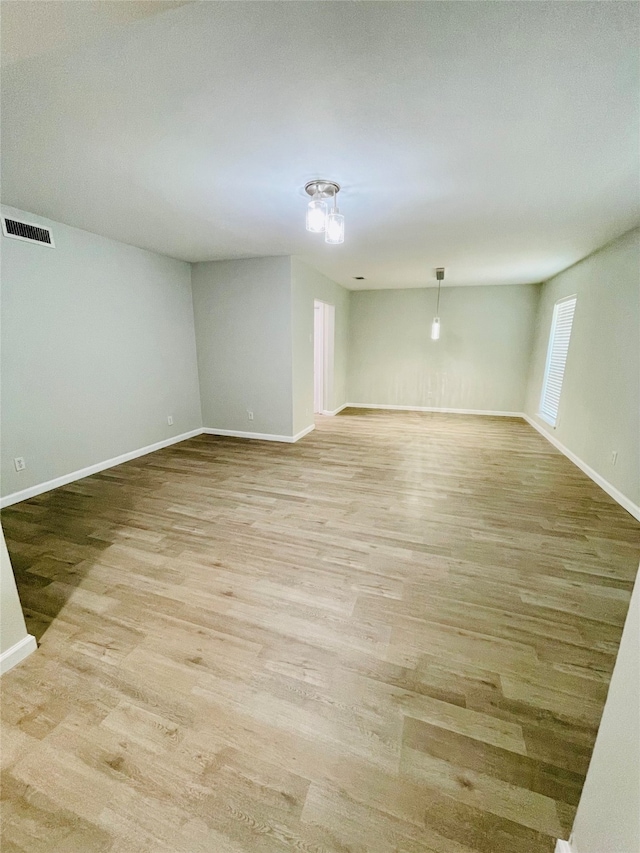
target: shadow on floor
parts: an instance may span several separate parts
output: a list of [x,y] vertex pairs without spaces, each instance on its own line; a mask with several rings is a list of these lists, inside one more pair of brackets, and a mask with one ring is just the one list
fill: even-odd
[[92,567],[101,560],[101,555],[114,544],[135,541],[137,547],[151,549],[150,537],[145,529],[144,516],[135,507],[159,486],[158,474],[139,459],[56,489],[4,509],[0,516],[28,631],[40,642],[47,629],[60,613],[72,594],[87,578]]

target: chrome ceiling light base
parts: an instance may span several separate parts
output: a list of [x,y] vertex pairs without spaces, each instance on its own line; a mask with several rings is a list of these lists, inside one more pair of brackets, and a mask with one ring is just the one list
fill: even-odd
[[312,196],[316,196],[321,199],[325,198],[334,197],[340,190],[340,185],[336,182],[318,179],[307,182],[304,188],[308,195]]

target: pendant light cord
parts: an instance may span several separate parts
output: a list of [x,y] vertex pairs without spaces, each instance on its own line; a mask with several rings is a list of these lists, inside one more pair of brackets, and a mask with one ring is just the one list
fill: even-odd
[[437,303],[436,310],[436,317],[439,317],[439,305],[440,295],[441,281],[439,278],[438,283]]

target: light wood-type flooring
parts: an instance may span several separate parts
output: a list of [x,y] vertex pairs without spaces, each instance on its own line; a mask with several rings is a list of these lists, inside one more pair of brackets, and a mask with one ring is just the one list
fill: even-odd
[[317,430],[295,445],[201,436],[8,508],[1,515],[31,633],[41,642],[39,650],[2,679],[3,853],[286,853],[551,853],[556,837],[568,837],[599,722],[640,555],[640,525],[522,420],[491,417],[347,410],[340,417],[318,419]]

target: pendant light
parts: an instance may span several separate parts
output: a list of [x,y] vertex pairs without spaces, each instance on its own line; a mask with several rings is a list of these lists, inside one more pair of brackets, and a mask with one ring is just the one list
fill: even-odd
[[440,336],[440,328],[439,307],[441,283],[444,279],[444,268],[436,268],[436,277],[438,284],[436,315],[432,321],[431,334],[431,340],[439,340]]
[[331,244],[340,244],[344,242],[344,216],[340,214],[334,197],[334,205],[327,218],[325,237],[325,242]]
[[[340,185],[333,181],[316,179],[305,184],[305,192],[313,198],[307,205],[306,224],[306,229],[313,233],[325,233],[325,242],[331,244],[339,244],[344,242],[344,217],[339,211],[337,204],[337,195],[340,190]],[[331,197],[332,203],[330,213],[324,200]]]
[[312,199],[308,204],[306,218],[306,230],[315,233],[325,233],[327,212],[327,207],[318,192],[315,192]]

